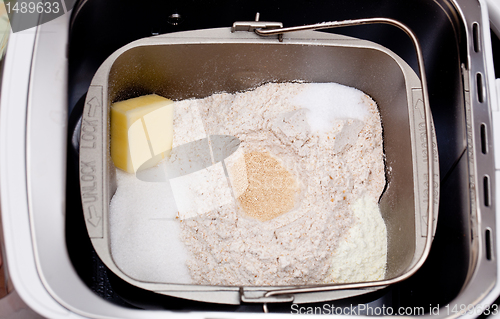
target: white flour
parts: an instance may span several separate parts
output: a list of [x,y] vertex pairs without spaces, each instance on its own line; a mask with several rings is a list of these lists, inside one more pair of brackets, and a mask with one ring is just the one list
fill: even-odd
[[[267,154],[279,162],[295,180],[298,190],[291,210],[273,219],[262,221],[248,217],[238,199],[227,203],[203,190],[203,196],[213,196],[212,202],[225,203],[201,214],[175,218],[176,206],[171,196],[155,197],[168,190],[168,183],[134,182],[135,176],[121,176],[118,180],[118,190],[113,198],[110,209],[111,249],[115,262],[125,273],[137,279],[147,281],[223,285],[295,285],[376,280],[384,278],[386,258],[386,229],[376,205],[385,183],[380,117],[375,103],[360,91],[336,84],[310,84],[286,83],[264,85],[252,91],[235,94],[216,94],[204,99],[175,102],[174,147],[211,135],[228,135],[238,137],[241,141],[239,152]],[[138,188],[137,193],[145,199],[133,195],[133,187]],[[361,247],[366,244],[375,243],[374,247]],[[148,208],[143,212],[139,211],[142,205]]]

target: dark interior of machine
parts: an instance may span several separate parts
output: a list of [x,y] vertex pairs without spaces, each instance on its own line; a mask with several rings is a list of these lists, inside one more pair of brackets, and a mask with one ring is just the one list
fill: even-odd
[[[68,49],[69,76],[68,81],[68,103],[69,113],[66,224],[67,248],[75,270],[88,287],[98,295],[112,303],[125,307],[149,309],[258,312],[262,311],[262,304],[222,305],[185,300],[152,293],[130,285],[118,278],[105,267],[94,251],[87,233],[81,206],[78,178],[78,153],[79,123],[87,90],[94,74],[107,57],[123,45],[141,38],[170,32],[231,26],[234,21],[251,21],[259,11],[261,21],[279,21],[286,27],[329,21],[371,17],[386,17],[396,19],[408,25],[417,35],[423,48],[432,111],[438,143],[440,176],[440,203],[437,229],[430,255],[421,269],[409,279],[375,292],[357,297],[327,302],[336,306],[356,304],[371,304],[399,307],[423,306],[427,311],[430,306],[445,306],[457,296],[464,285],[470,265],[470,206],[468,196],[468,165],[466,152],[465,116],[461,69],[461,64],[466,62],[464,30],[451,3],[445,0],[408,0],[404,1],[382,0],[312,0],[286,1],[231,1],[221,0],[203,1],[199,0],[181,1],[109,1],[89,0],[76,2],[71,19]],[[403,32],[391,26],[371,25],[337,29],[329,31],[372,41],[387,47],[400,56],[418,73],[415,55],[411,42]],[[290,312],[290,304],[270,304],[270,312]],[[493,35],[494,55],[500,55],[500,41]],[[494,70],[500,78],[500,68],[498,64]],[[307,306],[322,306],[324,302]]]

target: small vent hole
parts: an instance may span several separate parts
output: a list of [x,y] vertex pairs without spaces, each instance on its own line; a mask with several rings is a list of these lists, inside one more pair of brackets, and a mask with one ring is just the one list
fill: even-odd
[[476,76],[477,94],[477,98],[480,103],[483,103],[484,101],[484,96],[483,81],[483,77],[481,73],[477,73]]
[[488,176],[484,176],[483,179],[484,200],[484,205],[487,207],[489,207],[491,203],[490,202],[490,181]]
[[486,131],[486,126],[485,124],[481,124],[480,128],[481,146],[481,150],[483,154],[487,154],[488,152],[488,143]]
[[485,240],[486,256],[487,260],[492,260],[492,238],[491,231],[490,229],[486,229],[485,234]]
[[473,48],[475,52],[479,52],[480,50],[480,35],[479,24],[477,23],[473,23],[472,27],[473,35]]

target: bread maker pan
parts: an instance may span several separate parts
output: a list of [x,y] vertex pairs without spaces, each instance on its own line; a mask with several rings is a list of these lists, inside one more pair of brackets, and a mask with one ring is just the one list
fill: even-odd
[[[314,302],[344,298],[366,293],[401,280],[414,273],[426,258],[432,241],[431,227],[428,222],[428,211],[434,211],[434,224],[437,218],[439,180],[436,142],[431,120],[424,97],[421,80],[401,58],[386,48],[371,42],[350,37],[311,31],[303,31],[282,36],[262,37],[251,32],[232,32],[243,28],[253,32],[253,28],[239,22],[232,27],[181,32],[145,38],[131,43],[114,52],[98,69],[88,90],[83,113],[80,141],[80,183],[83,208],[88,234],[99,257],[110,270],[120,278],[136,287],[166,295],[207,302],[234,304],[242,302]],[[387,185],[379,203],[388,230],[388,257],[386,279],[379,282],[359,283],[348,285],[302,286],[298,287],[256,286],[243,287],[176,284],[165,282],[146,282],[135,279],[123,272],[114,262],[110,244],[108,206],[116,189],[115,168],[110,156],[109,108],[111,103],[145,94],[155,93],[176,100],[205,97],[218,92],[240,92],[268,82],[289,82],[298,80],[306,82],[334,82],[360,89],[376,101],[381,115],[386,166]],[[243,70],[253,70],[250,81]],[[429,174],[433,185],[429,197]]]

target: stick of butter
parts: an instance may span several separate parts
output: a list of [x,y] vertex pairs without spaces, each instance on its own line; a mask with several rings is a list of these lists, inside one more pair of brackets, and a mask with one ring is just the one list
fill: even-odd
[[173,137],[173,101],[155,94],[151,94],[113,103],[111,107],[111,156],[115,166],[130,173],[135,173],[139,168],[144,169],[154,166],[166,156],[172,147]]

